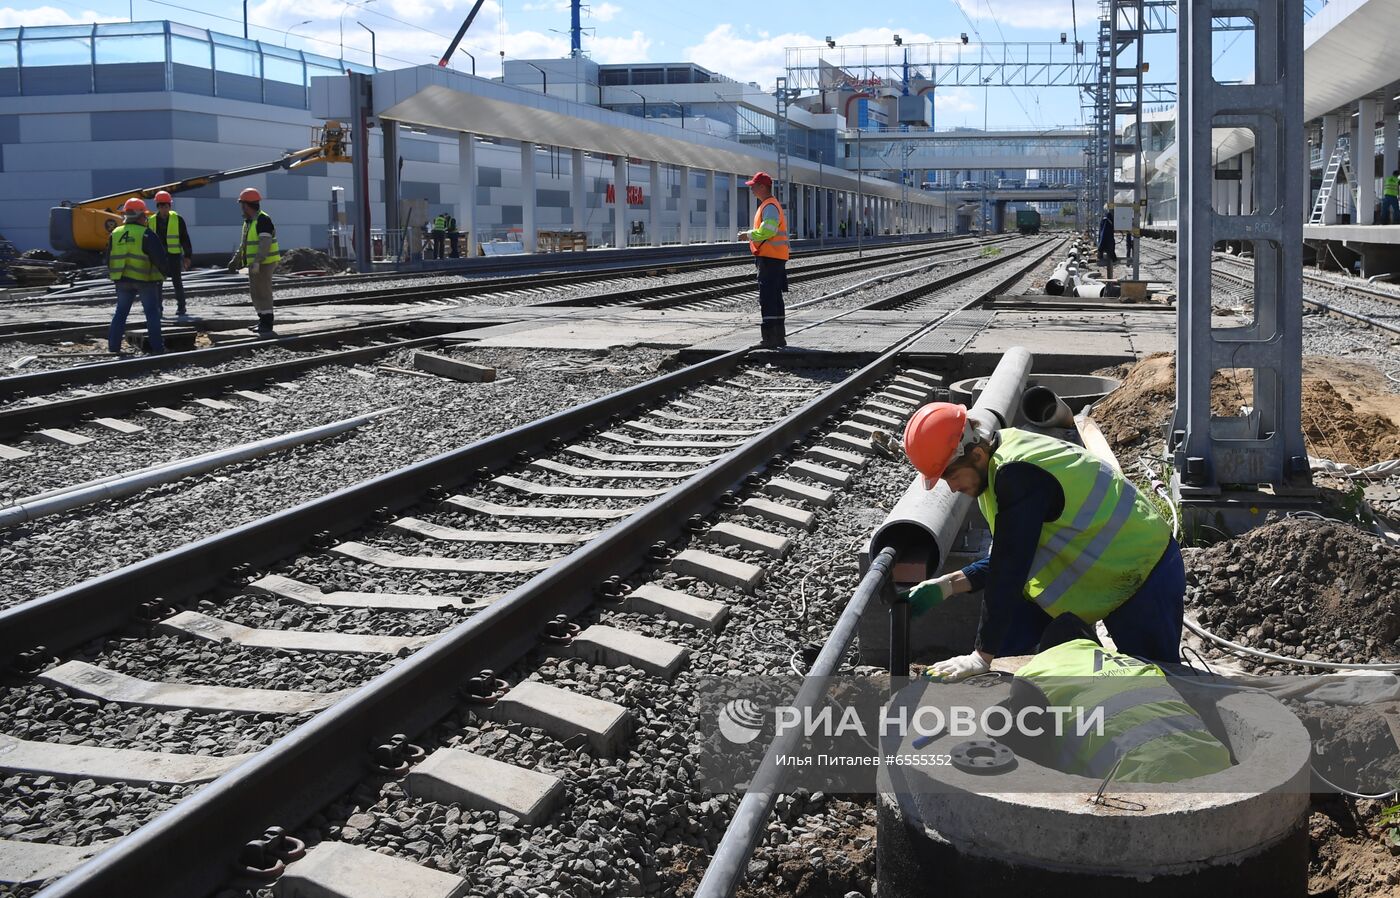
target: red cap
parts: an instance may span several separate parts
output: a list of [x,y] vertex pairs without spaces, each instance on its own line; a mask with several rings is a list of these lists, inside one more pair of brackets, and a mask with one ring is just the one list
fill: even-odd
[[752,178],[745,182],[745,186],[752,186],[759,183],[771,185],[773,180],[770,175],[762,171],[758,171]]
[[172,201],[172,195],[167,191],[161,190],[155,194],[154,199],[157,204],[170,204]]

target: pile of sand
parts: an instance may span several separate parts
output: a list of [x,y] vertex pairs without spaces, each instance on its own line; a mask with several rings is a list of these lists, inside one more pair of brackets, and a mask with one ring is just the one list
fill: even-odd
[[[1302,425],[1310,455],[1360,466],[1400,458],[1400,396],[1390,391],[1384,374],[1371,364],[1318,357],[1304,358]],[[1122,385],[1094,407],[1092,415],[1115,451],[1138,446],[1156,455],[1163,442],[1163,429],[1171,419],[1175,405],[1175,369],[1173,353],[1161,353],[1147,357],[1139,363],[1098,372],[1121,379]],[[1218,415],[1232,415],[1252,402],[1252,372],[1220,371],[1213,378],[1213,411]]]

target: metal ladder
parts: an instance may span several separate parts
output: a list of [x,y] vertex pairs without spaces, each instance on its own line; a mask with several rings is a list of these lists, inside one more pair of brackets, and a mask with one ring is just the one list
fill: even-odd
[[1327,207],[1331,200],[1340,173],[1345,180],[1349,190],[1354,190],[1355,181],[1349,161],[1349,138],[1339,137],[1334,151],[1327,164],[1318,196],[1308,224],[1323,224]]

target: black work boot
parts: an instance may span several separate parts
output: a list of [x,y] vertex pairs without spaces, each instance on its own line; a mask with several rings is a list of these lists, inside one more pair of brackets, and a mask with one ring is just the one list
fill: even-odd
[[257,333],[258,337],[267,339],[276,338],[277,336],[273,328],[274,324],[274,313],[267,313],[263,314],[259,314],[259,321],[257,329]]
[[779,338],[780,330],[775,331],[773,323],[765,320],[761,322],[761,347],[768,349],[776,349],[780,348]]

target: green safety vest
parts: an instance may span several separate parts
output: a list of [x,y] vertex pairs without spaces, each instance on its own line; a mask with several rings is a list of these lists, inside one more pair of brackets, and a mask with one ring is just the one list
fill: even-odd
[[432,226],[432,231],[446,231],[448,228],[448,217],[443,214],[439,214],[434,218]]
[[1394,176],[1387,176],[1384,180],[1384,196],[1400,197],[1400,177]]
[[128,223],[119,226],[112,231],[109,258],[109,276],[112,281],[124,279],[142,282],[160,283],[164,277],[151,259],[147,256],[142,245],[144,236],[148,229],[142,224]]
[[[179,237],[179,215],[172,210],[168,215],[168,219],[164,236],[167,252],[178,259],[182,254],[182,248]],[[152,229],[160,236],[158,229],[158,217],[153,217],[149,220],[156,222]]]
[[[1157,665],[1105,649],[1090,639],[1075,639],[1035,655],[1015,676],[1034,685],[1043,694],[1048,706],[1078,709],[1083,715],[1068,714],[1058,737],[1059,768],[1073,774],[1102,779],[1112,772],[1114,782],[1166,783],[1218,773],[1232,766],[1228,749],[1209,732],[1199,715],[1183,700]],[[1102,709],[1102,725],[1092,723],[1097,709]],[[1078,721],[1091,721],[1081,734]]]
[[1164,553],[1171,535],[1169,526],[1129,481],[1083,448],[1047,436],[1008,427],[1000,432],[1000,443],[989,461],[988,488],[978,497],[979,507],[995,536],[997,505],[994,483],[1000,466],[1016,462],[1030,462],[1055,477],[1065,496],[1064,508],[1059,518],[1043,524],[1024,594],[1053,618],[1068,611],[1091,623],[1104,618],[1134,594]]
[[[244,221],[243,230],[244,264],[250,266],[257,259],[259,236],[253,226],[260,218],[266,218],[271,221],[270,216],[260,210],[255,218]],[[277,237],[273,234],[268,256],[263,260],[263,264],[268,264],[280,262],[280,249]]]

